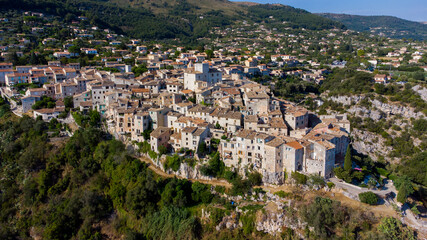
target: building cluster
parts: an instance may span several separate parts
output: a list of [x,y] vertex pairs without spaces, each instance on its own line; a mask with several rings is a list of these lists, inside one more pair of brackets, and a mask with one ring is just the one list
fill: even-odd
[[[48,121],[59,116],[64,110],[65,98],[72,98],[74,109],[84,113],[93,110],[99,111],[106,123],[108,130],[118,138],[138,142],[149,141],[152,152],[164,148],[180,153],[183,148],[197,153],[202,145],[218,144],[218,151],[226,166],[244,171],[253,170],[262,173],[266,182],[281,182],[285,172],[299,172],[329,177],[333,175],[333,168],[342,161],[349,142],[350,125],[345,116],[317,116],[301,106],[274,96],[276,83],[285,78],[321,84],[334,68],[343,68],[348,64],[341,55],[340,48],[350,42],[363,60],[358,70],[366,72],[369,66],[389,65],[395,67],[406,59],[415,64],[423,59],[425,45],[412,43],[411,48],[399,48],[391,38],[383,46],[363,52],[374,47],[358,39],[354,32],[335,29],[316,32],[316,39],[311,31],[285,28],[285,32],[266,28],[262,24],[237,21],[234,27],[225,29],[213,28],[211,34],[217,39],[198,39],[207,46],[214,45],[216,49],[196,50],[174,45],[148,44],[136,39],[127,39],[108,30],[88,25],[82,27],[83,16],[63,25],[71,33],[69,39],[63,40],[50,37],[50,19],[41,15],[46,21],[26,23],[32,31],[14,36],[17,43],[0,46],[2,61],[0,65],[0,83],[5,94],[21,99],[23,113],[29,112],[34,104],[45,96],[56,100],[56,108],[34,110],[33,115]],[[44,55],[47,65],[38,65],[15,66],[9,61],[11,52],[18,58],[34,59],[37,55]],[[385,84],[391,81],[391,77],[383,73],[375,75],[373,82]],[[28,50],[32,43],[44,49],[40,52]],[[394,49],[385,56],[380,57],[378,52],[387,48]],[[5,28],[7,33],[14,31]]]
[[[266,181],[276,182],[283,178],[284,172],[298,171],[328,177],[332,176],[335,164],[343,158],[348,144],[349,120],[333,117],[321,120],[304,108],[287,101],[273,97],[268,87],[258,84],[239,74],[227,74],[224,67],[206,60],[202,62],[189,63],[185,69],[165,69],[148,72],[137,78],[131,73],[113,73],[90,68],[74,69],[74,74],[58,78],[57,73],[67,71],[71,67],[41,66],[16,67],[13,73],[6,75],[6,89],[13,92],[15,87],[8,79],[16,74],[32,74],[37,71],[47,77],[41,88],[29,88],[22,99],[23,111],[29,111],[32,105],[43,96],[48,96],[61,102],[65,97],[73,97],[74,108],[81,111],[98,110],[106,120],[110,132],[133,141],[141,142],[146,140],[150,143],[152,150],[158,152],[161,146],[169,149],[173,152],[178,152],[183,149],[192,150],[197,153],[202,143],[209,147],[213,139],[220,140],[218,150],[227,167],[256,170],[262,173]],[[59,115],[64,110],[57,105],[55,109],[41,109],[34,111],[34,117],[40,116],[47,121]],[[143,134],[152,129],[149,139]]]

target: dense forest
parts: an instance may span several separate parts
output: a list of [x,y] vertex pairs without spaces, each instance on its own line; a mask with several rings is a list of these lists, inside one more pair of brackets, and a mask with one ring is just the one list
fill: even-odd
[[[306,11],[287,6],[259,5],[247,7],[240,5],[230,5],[234,8],[229,10],[235,14],[227,14],[222,10],[211,10],[207,11],[202,14],[198,13],[200,7],[183,0],[174,5],[168,5],[168,10],[167,14],[163,14],[159,13],[155,14],[150,10],[141,6],[135,7],[131,7],[129,3],[120,5],[107,1],[83,0],[72,1],[46,0],[18,0],[14,1],[10,0],[0,0],[0,8],[39,11],[60,16],[65,16],[71,14],[76,16],[83,15],[87,17],[89,22],[104,28],[109,28],[114,30],[118,33],[125,33],[129,36],[148,40],[157,39],[168,39],[179,38],[189,43],[194,42],[197,38],[206,36],[212,27],[223,27],[231,25],[236,19],[260,22],[264,21],[271,28],[275,27],[281,29],[286,26],[294,28],[305,28],[318,30],[320,29],[343,28],[343,24],[321,17],[317,16]],[[269,19],[269,16],[274,16],[276,19]],[[282,25],[284,21],[288,22],[288,25]]]
[[146,164],[130,156],[121,142],[109,139],[108,135],[95,128],[89,127],[79,130],[69,140],[51,138],[50,124],[27,117],[16,119],[2,99],[1,105],[0,142],[1,169],[0,174],[0,202],[1,206],[0,223],[0,239],[25,239],[38,236],[44,239],[69,239],[73,237],[80,239],[102,239],[101,228],[106,224],[112,225],[117,232],[124,235],[129,239],[139,239],[143,236],[152,239],[186,239],[199,238],[201,233],[200,222],[190,211],[191,207],[215,201],[225,206],[224,200],[211,194],[209,186],[196,182],[192,183],[186,180],[164,179],[156,175],[148,169]]

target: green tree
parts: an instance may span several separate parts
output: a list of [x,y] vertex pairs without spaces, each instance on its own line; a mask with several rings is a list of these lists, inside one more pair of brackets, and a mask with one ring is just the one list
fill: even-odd
[[197,150],[198,154],[205,154],[207,151],[207,146],[205,142],[203,140],[199,145]]
[[369,191],[369,192],[360,193],[359,195],[358,195],[361,202],[366,203],[370,205],[376,205],[378,201],[378,196],[374,193]]
[[75,107],[73,105],[73,97],[71,96],[67,96],[69,97],[65,97],[64,100],[64,104],[66,108],[71,108]]
[[307,180],[307,176],[298,172],[292,172],[291,175],[292,178],[296,180],[297,184],[306,184]]
[[383,234],[385,239],[390,240],[402,239],[409,240],[413,240],[417,239],[414,236],[413,231],[406,227],[404,227],[400,221],[392,217],[384,217],[381,221],[380,225],[378,226],[378,230]]
[[414,189],[411,180],[406,176],[402,176],[397,179],[396,180],[394,183],[395,186],[398,191],[397,200],[401,203],[405,203],[407,198],[410,194],[414,193]]

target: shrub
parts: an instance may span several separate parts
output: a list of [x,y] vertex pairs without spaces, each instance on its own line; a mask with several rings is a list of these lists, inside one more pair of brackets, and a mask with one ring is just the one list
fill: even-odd
[[310,184],[316,186],[323,186],[325,185],[325,181],[323,177],[316,175],[313,174],[308,177],[308,179]]
[[409,227],[404,227],[402,223],[398,220],[392,217],[384,217],[381,221],[380,225],[378,227],[379,232],[383,234],[384,239],[404,239],[413,240],[417,239],[414,236],[413,231],[408,228]]
[[155,159],[157,159],[158,155],[157,153],[151,150],[149,150],[148,153],[150,157],[150,158],[154,160]]
[[262,176],[261,174],[257,172],[254,172],[249,174],[248,179],[249,183],[253,186],[257,186],[261,185],[262,181]]
[[167,147],[162,145],[161,144],[158,148],[159,154],[160,156],[164,154],[167,154],[169,152]]
[[276,195],[282,198],[286,198],[292,195],[290,194],[292,193],[284,192],[282,189],[281,191],[275,192],[274,195]]
[[306,184],[307,180],[307,176],[303,174],[296,172],[292,172],[291,175],[292,178],[296,180],[297,184]]
[[145,140],[142,144],[141,148],[140,146],[140,151],[141,151],[145,154],[149,152],[151,148],[151,145],[146,141]]
[[377,166],[376,170],[380,175],[385,177],[389,177],[390,173],[386,170],[382,168],[378,168]]
[[175,154],[176,155],[171,156],[167,156],[164,165],[164,169],[166,170],[171,168],[175,172],[179,170],[182,160],[182,158]]
[[226,189],[224,186],[215,186],[215,191],[218,193],[224,194]]
[[336,186],[335,185],[333,182],[327,182],[328,189],[329,187],[330,189]]
[[360,193],[359,196],[360,201],[367,204],[372,205],[376,205],[378,201],[378,196],[374,193],[369,191],[369,192]]

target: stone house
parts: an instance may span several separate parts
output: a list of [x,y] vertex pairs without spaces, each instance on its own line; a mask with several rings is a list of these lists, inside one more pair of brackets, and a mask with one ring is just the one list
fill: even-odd
[[165,127],[159,127],[157,128],[151,132],[150,137],[151,150],[157,153],[159,152],[158,149],[161,146],[167,147],[169,143],[168,144],[172,132],[169,128]]

